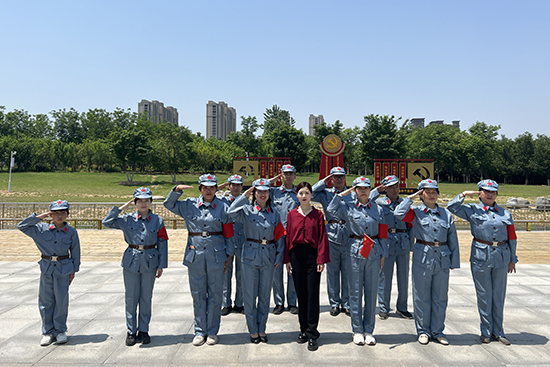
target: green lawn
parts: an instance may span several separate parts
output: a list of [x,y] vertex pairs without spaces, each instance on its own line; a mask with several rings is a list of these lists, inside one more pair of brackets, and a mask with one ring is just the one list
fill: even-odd
[[[123,202],[132,196],[133,189],[143,185],[152,189],[154,195],[165,196],[172,186],[170,175],[162,175],[148,174],[144,175],[136,174],[134,178],[134,184],[128,186],[120,183],[126,182],[126,175],[122,173],[90,173],[84,172],[66,173],[60,172],[38,173],[12,173],[11,192],[7,193],[8,183],[8,172],[0,172],[0,202],[48,202],[58,199],[65,199],[71,202]],[[550,197],[550,186],[501,185],[499,192],[500,197],[498,202],[505,203],[509,196],[523,197],[534,203],[537,196]],[[450,199],[464,190],[477,190],[476,183],[466,184],[440,183],[441,200]],[[198,196],[198,179],[199,175],[181,174],[176,177],[178,182],[194,186],[194,189],[184,191],[187,196]],[[295,182],[307,181],[313,185],[318,179],[318,173],[299,174]],[[225,182],[229,173],[218,173],[217,176],[220,183]],[[349,186],[355,177],[350,175],[347,180]]]

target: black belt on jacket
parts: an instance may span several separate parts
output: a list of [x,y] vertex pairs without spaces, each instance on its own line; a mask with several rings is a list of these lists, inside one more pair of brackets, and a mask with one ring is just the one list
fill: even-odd
[[68,255],[58,256],[52,255],[54,256],[41,255],[42,259],[46,259],[52,261],[58,261],[70,258],[70,256]]
[[404,229],[389,228],[388,231],[388,233],[406,233],[406,230]]
[[422,244],[431,246],[435,247],[439,247],[442,246],[447,245],[447,242],[443,242],[435,241],[434,242],[419,240],[421,239],[416,239],[416,242]]
[[498,247],[499,246],[506,244],[507,241],[501,241],[503,242],[495,241],[487,241],[476,238],[474,238],[475,241],[492,246]]
[[345,224],[345,221],[343,220],[331,220],[329,221],[328,222],[328,223],[333,224]]
[[[350,238],[359,239],[363,239],[363,236],[355,235],[349,235]],[[378,235],[374,236],[368,236],[372,239],[377,239],[378,237]]]
[[265,245],[266,244],[272,244],[276,242],[274,240],[270,240],[264,239],[260,240],[248,238],[247,237],[246,241],[257,243]]
[[142,251],[141,250],[156,248],[156,245],[133,245],[129,244],[128,247]]
[[223,232],[212,232],[205,231],[201,232],[188,232],[188,235],[191,236],[197,236],[206,237],[216,235],[223,235]]

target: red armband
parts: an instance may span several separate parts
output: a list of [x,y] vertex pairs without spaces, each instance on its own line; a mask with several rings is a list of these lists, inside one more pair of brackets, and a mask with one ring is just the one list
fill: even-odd
[[403,222],[407,222],[412,223],[414,219],[415,215],[413,210],[411,208],[402,220]]
[[275,229],[274,232],[274,241],[276,241],[286,235],[286,231],[284,227],[280,221],[279,223]]
[[230,238],[234,236],[234,232],[233,223],[225,223],[227,224],[223,224],[223,234],[224,238]]
[[517,240],[517,236],[515,230],[515,226],[513,225],[507,225],[507,228],[508,240]]
[[167,240],[169,240],[167,232],[165,227],[163,226],[157,233],[157,238],[161,238]]
[[380,223],[379,224],[378,238],[385,239],[389,238],[388,237],[388,225]]

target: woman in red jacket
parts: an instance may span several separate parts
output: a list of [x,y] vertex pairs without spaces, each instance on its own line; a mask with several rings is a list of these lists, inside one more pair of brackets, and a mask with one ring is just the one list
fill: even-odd
[[288,271],[293,275],[298,301],[300,333],[297,339],[298,344],[308,342],[308,350],[313,351],[318,349],[317,340],[320,334],[317,329],[319,318],[319,295],[321,274],[326,263],[330,262],[328,239],[325,226],[323,213],[311,206],[310,201],[312,197],[312,186],[306,182],[302,182],[296,187],[298,199],[300,203],[299,207],[289,212],[287,224],[287,233],[285,245],[284,260]]

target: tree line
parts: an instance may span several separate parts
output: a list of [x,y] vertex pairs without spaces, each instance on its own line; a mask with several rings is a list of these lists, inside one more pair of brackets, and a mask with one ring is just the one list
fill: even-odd
[[131,182],[135,171],[169,172],[174,183],[177,173],[186,171],[201,172],[231,171],[234,156],[289,156],[299,172],[317,172],[320,166],[321,154],[319,145],[328,134],[339,135],[345,145],[344,158],[346,169],[353,174],[372,174],[374,159],[408,158],[415,159],[434,159],[435,179],[454,182],[471,182],[488,177],[507,183],[539,183],[550,184],[550,138],[538,133],[535,138],[529,131],[512,140],[498,133],[501,128],[478,121],[466,131],[450,125],[429,125],[424,128],[414,127],[406,120],[393,116],[371,114],[364,117],[364,125],[346,129],[339,120],[331,124],[326,123],[316,127],[314,136],[310,136],[295,127],[295,121],[289,112],[275,105],[265,111],[262,123],[254,116],[241,116],[241,130],[230,134],[225,141],[213,138],[207,139],[199,133],[192,133],[188,127],[165,122],[156,123],[135,112],[118,108],[113,111],[92,108],[86,112],[79,112],[72,108],[53,111],[47,114],[31,115],[23,110],[7,111],[0,105],[0,170],[8,170],[11,151],[17,151],[14,171],[74,171],[81,170],[107,172],[124,171]]

